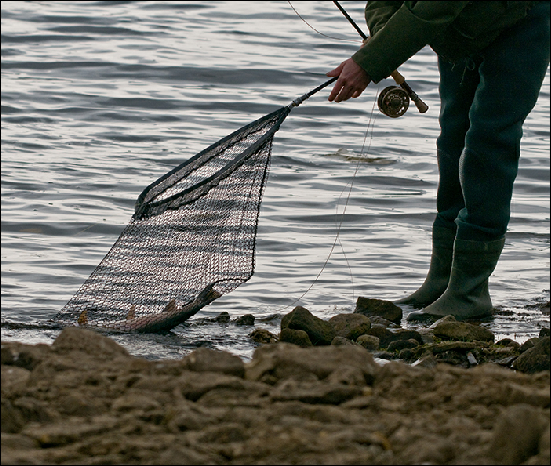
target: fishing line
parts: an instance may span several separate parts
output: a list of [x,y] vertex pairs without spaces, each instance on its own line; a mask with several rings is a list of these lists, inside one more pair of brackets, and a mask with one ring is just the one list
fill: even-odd
[[[343,255],[345,259],[350,272],[350,276],[352,285],[352,300],[354,300],[355,295],[352,270],[340,238],[340,233],[344,220],[345,215],[349,202],[355,179],[365,156],[369,155],[369,151],[372,143],[375,119],[373,116],[377,99],[374,99],[367,127],[364,136],[362,147],[351,181],[345,185],[338,198],[336,208],[336,225],[337,231],[329,253],[325,261],[316,277],[306,291],[300,296],[294,300],[291,304],[275,310],[280,311],[288,307],[292,307],[309,293],[318,281],[321,275],[327,266],[338,242],[341,246]],[[348,193],[346,197],[342,213],[340,215],[340,221],[338,211],[339,207],[339,203],[346,190],[349,185]],[[365,147],[368,135],[370,135],[367,150]]]
[[[355,297],[353,274],[351,266],[340,238],[340,234],[356,176],[363,161],[362,159],[369,154],[373,137],[373,132],[375,121],[373,116],[379,93],[377,86],[376,97],[373,103],[366,130],[364,136],[362,147],[351,181],[345,185],[338,198],[336,208],[335,219],[336,235],[327,257],[319,272],[306,291],[305,291],[289,305],[276,310],[276,312],[280,311],[288,307],[292,307],[307,295],[318,281],[330,260],[338,242],[341,247],[342,252],[349,270],[352,289],[352,301]],[[293,6],[290,1],[287,1],[300,19],[318,34],[331,39],[340,40],[348,40],[329,36],[320,32],[308,23],[297,11]],[[348,193],[345,200],[343,210],[339,217],[339,203],[349,185]],[[370,134],[369,143],[366,151],[365,147],[369,133]]]
[[289,4],[298,17],[309,27],[317,33],[327,38],[335,40],[351,42],[357,43],[359,41],[355,40],[347,39],[329,36],[319,31],[311,25],[301,16],[291,3],[292,2],[288,1]]

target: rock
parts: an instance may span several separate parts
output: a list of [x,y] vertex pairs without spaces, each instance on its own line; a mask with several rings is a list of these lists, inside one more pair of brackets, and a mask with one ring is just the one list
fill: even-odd
[[24,368],[30,370],[34,369],[38,364],[49,356],[51,351],[51,346],[46,344],[28,345],[17,342],[7,341],[9,342],[2,342],[1,351],[1,363],[7,365],[11,365]]
[[245,380],[258,380],[270,383],[291,379],[296,380],[322,380],[328,377],[335,371],[342,369],[343,361],[346,361],[346,367],[359,369],[364,376],[364,383],[371,384],[379,367],[369,352],[359,345],[340,345],[322,346],[310,348],[302,348],[292,345],[282,343],[275,345],[267,345],[256,349],[251,362],[245,365],[246,369]]
[[500,340],[495,344],[498,345],[515,348],[520,348],[520,344],[514,340],[513,340],[509,338],[505,338],[501,340]]
[[493,438],[489,446],[489,454],[500,464],[521,464],[532,456],[537,454],[540,446],[540,440],[548,425],[548,421],[542,410],[525,404],[519,404],[508,407],[500,415],[497,420],[493,433]]
[[266,344],[272,343],[276,343],[279,339],[273,334],[266,329],[258,328],[249,334],[250,338],[256,342]]
[[536,338],[531,338],[525,341],[520,347],[520,351],[523,352],[527,351],[529,349],[534,347],[539,340],[539,338],[535,337]]
[[539,338],[542,338],[548,336],[549,338],[551,331],[550,333],[550,328],[543,327],[542,329],[541,327],[539,334]]
[[282,334],[280,337],[282,341],[286,341],[283,336],[283,330],[286,328],[294,330],[302,330],[308,335],[310,342],[314,345],[330,345],[332,340],[336,335],[332,325],[329,323],[315,316],[305,308],[301,306],[297,306],[288,314],[282,318],[281,325]]
[[522,372],[531,374],[545,370],[550,371],[550,337],[542,338],[531,348],[522,353],[513,363],[513,368]]
[[375,315],[371,315],[369,318],[371,321],[372,325],[374,324],[378,324],[382,325],[387,328],[397,328],[401,327],[397,324],[389,320],[379,316]]
[[435,336],[444,340],[465,341],[489,341],[493,342],[495,338],[494,334],[489,330],[483,327],[463,322],[454,321],[449,320],[445,321],[438,321],[432,329],[432,331]]
[[75,327],[66,327],[61,332],[52,345],[52,349],[55,353],[66,354],[76,351],[84,353],[97,359],[112,359],[118,357],[130,357],[128,351],[113,340],[94,331]]
[[419,342],[418,342],[414,339],[409,339],[407,340],[399,340],[393,341],[389,344],[387,349],[389,352],[398,351],[399,351],[406,348],[414,348],[418,346],[419,346]]
[[210,320],[213,322],[220,323],[229,323],[230,321],[230,316],[228,312],[224,311],[225,312],[222,312],[216,317]]
[[417,341],[420,345],[424,344],[424,340],[422,335],[418,331],[409,329],[404,329],[400,328],[396,330],[392,330],[393,336],[392,341],[397,341],[408,340],[412,339]]
[[358,297],[355,313],[363,314],[368,317],[373,316],[379,316],[392,322],[398,324],[400,324],[402,317],[402,309],[390,301],[362,297]]
[[272,401],[281,402],[290,402],[295,401],[312,404],[325,404],[338,405],[362,394],[363,392],[361,386],[353,385],[345,385],[340,383],[300,382],[289,380],[278,385],[277,389],[272,392],[271,397]]
[[357,338],[356,342],[365,348],[370,351],[377,351],[379,348],[380,342],[379,338],[373,335],[365,334]]
[[414,339],[420,344],[424,344],[423,336],[415,330],[404,329],[400,328],[395,330],[390,330],[378,324],[376,325],[372,325],[371,329],[368,332],[368,334],[379,338],[379,348],[387,348],[391,342],[396,341],[401,341],[405,340]]
[[339,314],[331,318],[327,321],[332,325],[336,336],[345,338],[351,340],[356,340],[359,336],[368,332],[371,327],[371,322],[369,318],[361,314]]
[[236,325],[241,326],[250,326],[254,325],[255,321],[255,317],[254,316],[250,314],[246,314],[236,319]]
[[395,334],[387,328],[379,324],[375,325],[372,325],[371,329],[369,330],[368,334],[377,337],[379,340],[379,346],[382,348],[386,348],[391,341],[395,338]]
[[240,377],[244,377],[245,370],[244,363],[239,357],[227,352],[204,347],[194,351],[183,359],[183,363],[191,370],[195,372],[216,372]]
[[332,340],[331,345],[352,345],[355,343],[350,340],[344,337],[340,336],[337,336]]
[[293,344],[302,347],[309,347],[314,346],[305,330],[298,330],[287,328],[283,328],[280,333],[279,338],[281,342],[285,342]]

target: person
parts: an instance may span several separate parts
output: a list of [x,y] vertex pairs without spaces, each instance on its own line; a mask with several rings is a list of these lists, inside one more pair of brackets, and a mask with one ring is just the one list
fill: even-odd
[[517,175],[523,122],[535,105],[549,64],[549,29],[550,3],[522,1],[370,1],[364,10],[371,37],[353,56],[326,74],[338,78],[329,96],[330,102],[340,102],[359,97],[371,82],[379,82],[428,44],[437,54],[440,78],[439,89],[441,104],[439,119],[440,133],[437,139],[437,159],[439,174],[435,217],[432,230],[432,251],[429,270],[422,286],[412,294],[394,302],[422,309],[408,314],[408,322],[451,315],[459,319],[480,319],[492,315],[492,305],[488,287],[488,279],[496,267],[504,245],[514,181]]

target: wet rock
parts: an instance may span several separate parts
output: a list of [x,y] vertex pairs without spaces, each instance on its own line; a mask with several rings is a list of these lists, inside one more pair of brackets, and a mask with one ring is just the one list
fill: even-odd
[[255,342],[264,344],[275,343],[278,341],[278,337],[267,330],[262,328],[258,328],[252,331],[249,337]]
[[370,351],[376,351],[378,350],[380,345],[380,341],[378,337],[377,337],[373,335],[366,334],[362,335],[356,340],[358,344],[359,344],[365,348]]
[[75,327],[66,327],[61,332],[52,345],[51,349],[56,353],[61,354],[67,354],[76,351],[81,352],[100,360],[121,357],[126,358],[130,357],[128,351],[113,340],[94,331]]
[[392,341],[401,341],[413,339],[417,341],[419,345],[424,343],[423,337],[417,330],[405,329],[400,328],[396,330],[392,330],[393,336]]
[[401,327],[397,324],[389,320],[382,317],[375,315],[373,315],[369,317],[373,326],[373,324],[378,324],[383,326],[387,328],[397,328]]
[[283,317],[281,323],[281,328],[282,332],[280,337],[282,341],[290,341],[285,339],[284,340],[283,330],[287,328],[293,330],[303,330],[308,336],[312,345],[330,345],[333,339],[336,335],[332,325],[326,321],[315,316],[308,310],[301,306],[297,306],[288,314]]
[[344,337],[340,336],[337,336],[332,340],[331,345],[352,345],[355,343],[350,340]]
[[500,464],[520,464],[539,452],[540,440],[548,425],[548,421],[542,410],[525,404],[518,404],[507,408],[497,419],[493,434],[493,438],[489,447],[489,454]]
[[538,343],[539,339],[540,338],[534,337],[536,338],[531,338],[525,341],[520,347],[520,351],[523,352],[527,351],[527,350],[532,348]]
[[498,345],[504,346],[508,347],[515,348],[515,349],[520,348],[520,344],[514,340],[513,340],[509,338],[505,338],[500,340],[495,344]]
[[354,313],[362,314],[368,317],[374,316],[378,316],[388,320],[396,324],[400,324],[402,317],[402,309],[390,301],[362,297],[358,297],[356,307]]
[[217,372],[225,374],[232,375],[239,377],[244,377],[245,370],[244,363],[239,357],[227,352],[208,348],[199,348],[183,359],[183,363],[191,370],[197,372]]
[[230,316],[228,312],[224,311],[225,312],[222,312],[217,316],[215,318],[211,319],[212,322],[219,323],[229,323],[230,321]]
[[239,326],[251,326],[255,324],[255,318],[254,316],[250,314],[246,314],[236,319],[235,323]]
[[551,332],[549,328],[543,327],[542,329],[541,327],[539,334],[539,338],[549,337]]
[[327,321],[332,325],[336,336],[345,338],[351,340],[356,340],[359,336],[367,333],[371,327],[371,322],[369,318],[361,314],[339,314],[331,318]]
[[545,337],[538,340],[538,342],[531,348],[522,353],[513,363],[513,368],[522,372],[530,374],[546,370],[550,370],[550,337]]
[[419,342],[412,338],[413,339],[403,340],[397,340],[393,341],[389,344],[387,349],[389,352],[398,351],[399,351],[406,348],[414,348],[418,346],[419,346]]
[[394,334],[387,328],[379,324],[374,324],[369,330],[368,334],[379,338],[380,343],[380,347],[386,348],[391,341],[394,337]]
[[309,347],[313,346],[309,336],[304,330],[298,330],[287,328],[282,328],[281,332],[279,337],[281,342],[285,342],[293,344],[302,347]]
[[432,328],[432,331],[435,336],[444,340],[467,341],[489,341],[493,342],[495,338],[494,334],[486,328],[468,323],[448,319],[445,321],[440,320],[436,322]]

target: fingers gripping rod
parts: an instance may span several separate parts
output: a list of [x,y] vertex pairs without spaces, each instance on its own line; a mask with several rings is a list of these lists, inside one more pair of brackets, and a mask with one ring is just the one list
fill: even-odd
[[[428,111],[428,107],[421,99],[411,88],[402,75],[396,70],[391,73],[391,76],[398,85],[407,92],[408,95],[415,104],[418,109],[420,113],[424,113]],[[334,0],[333,2],[341,12],[348,20],[351,24],[357,31],[364,41],[364,44],[368,39],[368,38],[343,8],[338,1]]]

